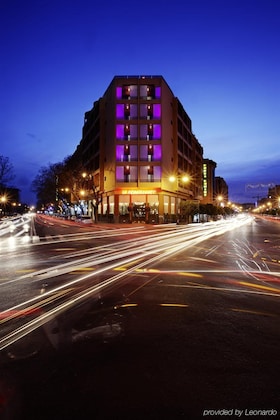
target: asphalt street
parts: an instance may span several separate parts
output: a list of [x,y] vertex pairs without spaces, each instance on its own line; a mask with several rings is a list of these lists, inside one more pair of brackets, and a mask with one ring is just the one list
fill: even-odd
[[[1,332],[2,336],[0,391],[2,402],[2,413],[10,411],[10,418],[29,419],[151,419],[254,418],[280,418],[279,318],[280,278],[279,234],[280,225],[261,219],[252,219],[233,228],[219,224],[211,226],[127,226],[63,227],[47,218],[36,225],[36,232],[40,238],[36,243],[14,248],[13,253],[5,251],[7,257],[1,280]],[[13,331],[22,332],[22,328],[28,328],[32,331],[10,345],[5,346],[8,335]],[[11,266],[14,254],[25,256]],[[35,329],[30,328],[39,320]]]

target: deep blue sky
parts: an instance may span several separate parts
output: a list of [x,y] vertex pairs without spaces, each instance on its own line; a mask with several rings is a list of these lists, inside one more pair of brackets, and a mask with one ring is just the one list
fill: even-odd
[[16,174],[14,185],[22,189],[22,201],[36,201],[30,191],[30,184],[42,166],[59,162],[74,152],[81,138],[84,113],[92,107],[93,102],[101,97],[115,75],[162,75],[191,118],[194,133],[204,148],[204,156],[217,162],[216,175],[224,177],[229,186],[229,196],[232,201],[253,201],[256,188],[246,189],[246,185],[273,183],[280,184],[280,14],[280,3],[276,0],[161,0],[121,1],[111,0],[96,2],[89,0],[0,0],[1,59],[0,64],[0,155],[9,157]]

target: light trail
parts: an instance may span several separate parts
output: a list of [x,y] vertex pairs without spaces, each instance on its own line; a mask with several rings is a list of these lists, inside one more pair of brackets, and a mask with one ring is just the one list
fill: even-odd
[[[65,301],[48,310],[44,314],[40,314],[37,318],[24,324],[19,328],[9,333],[0,340],[0,350],[8,346],[41,326],[61,313],[101,291],[113,286],[130,275],[135,273],[142,268],[164,259],[215,236],[220,235],[231,230],[251,222],[249,218],[244,218],[237,222],[231,223],[227,222],[208,225],[206,229],[201,230],[197,229],[175,229],[175,232],[152,236],[127,243],[119,250],[106,250],[105,253],[98,258],[94,255],[78,261],[78,264],[75,262],[57,265],[49,270],[40,270],[31,277],[28,275],[19,277],[17,281],[24,278],[51,278],[75,270],[82,267],[81,263],[87,262],[88,265],[105,265],[92,272],[85,274],[52,289],[40,295],[25,301],[5,310],[1,314],[2,319],[7,313],[27,308],[37,302],[42,303],[45,307],[44,300],[47,296],[55,295],[63,290],[68,290],[88,279],[92,279],[102,273],[109,272],[116,267],[130,264],[131,267],[94,285],[89,287],[73,296],[68,297],[67,293],[65,293]],[[52,298],[50,300],[53,305]]]
[[274,289],[274,292],[265,291],[249,290],[233,288],[225,287],[221,287],[205,285],[182,284],[181,284],[162,283],[161,286],[162,287],[182,288],[197,289],[211,291],[228,292],[257,295],[273,297],[280,298],[280,290],[278,289]]
[[[123,241],[121,245],[118,243],[113,246],[111,244],[100,247],[94,247],[82,252],[89,254],[89,256],[73,261],[52,266],[50,269],[44,269],[33,272],[32,277],[33,280],[46,280],[50,278],[69,273],[74,270],[81,268],[85,265],[89,267],[107,263],[113,260],[117,261],[128,256],[135,255],[135,260],[149,252],[154,252],[158,253],[163,252],[167,249],[178,243],[183,242],[186,248],[193,246],[216,235],[220,235],[229,230],[232,230],[252,220],[247,218],[238,223],[227,222],[207,225],[203,231],[196,229],[189,230],[188,227],[170,232],[166,232],[146,237],[142,239],[136,239]],[[30,273],[9,281],[9,283],[14,283],[23,279],[30,278]],[[66,257],[69,259],[76,255],[76,253],[71,253]],[[113,247],[117,247],[117,250]]]

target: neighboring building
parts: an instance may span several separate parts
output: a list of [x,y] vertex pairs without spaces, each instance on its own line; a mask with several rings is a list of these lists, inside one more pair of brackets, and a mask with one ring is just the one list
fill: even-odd
[[88,179],[91,184],[87,192],[89,201],[95,199],[97,192],[102,199],[98,207],[99,218],[110,217],[117,221],[163,221],[165,217],[174,218],[179,211],[181,200],[202,200],[202,178],[203,148],[193,134],[191,120],[178,99],[174,95],[162,76],[115,76],[103,96],[93,104],[93,108],[85,114],[82,139],[77,149],[82,158],[83,169],[88,175]]
[[215,177],[215,198],[216,204],[227,205],[228,201],[228,186],[224,178],[220,177]]
[[273,208],[280,208],[280,185],[273,185],[273,187],[269,187],[268,192],[268,199],[272,200],[271,201],[271,204]]
[[204,204],[213,204],[215,199],[215,171],[217,164],[213,160],[207,159],[203,159],[202,181],[202,198],[201,202]]

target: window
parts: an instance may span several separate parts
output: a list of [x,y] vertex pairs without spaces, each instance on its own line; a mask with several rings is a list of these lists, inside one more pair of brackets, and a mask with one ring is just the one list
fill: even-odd
[[148,154],[149,156],[153,156],[154,152],[154,148],[152,144],[149,144],[148,149]]
[[147,165],[140,167],[140,181],[143,182],[159,182],[161,178],[161,168],[160,166],[152,165],[145,166]]
[[124,148],[124,155],[128,156],[129,154],[130,156],[130,146],[129,145],[125,145]]
[[130,106],[129,104],[125,104],[124,109],[124,115],[125,119],[130,119]]
[[148,85],[147,88],[147,99],[154,99],[155,97],[155,86],[153,85]]
[[124,132],[124,137],[127,138],[128,138],[129,135],[130,137],[130,125],[125,125]]
[[137,139],[137,125],[132,125],[128,124],[122,125],[124,124],[117,124],[116,127],[116,136],[117,140],[126,140]]
[[116,107],[116,118],[119,119],[123,119],[124,117],[124,104],[117,104]]
[[120,95],[120,91],[118,89],[117,92],[117,98],[120,99],[128,99],[135,98],[138,96],[137,91],[137,85],[123,85],[121,89],[121,98],[119,95]]
[[127,195],[120,195],[119,198],[119,213],[120,215],[124,215],[129,213],[128,209],[129,205],[129,196]]
[[148,119],[152,119],[153,117],[153,105],[149,104],[148,106],[147,104],[147,117]]
[[153,166],[149,166],[148,169],[148,175],[153,175],[154,174],[154,170]]
[[128,165],[124,167],[124,174],[125,176],[130,175],[130,165],[129,167]]
[[122,99],[130,99],[130,86],[124,85],[122,88]]
[[148,125],[148,130],[147,134],[149,137],[149,139],[152,139],[153,137],[153,125],[151,124]]

